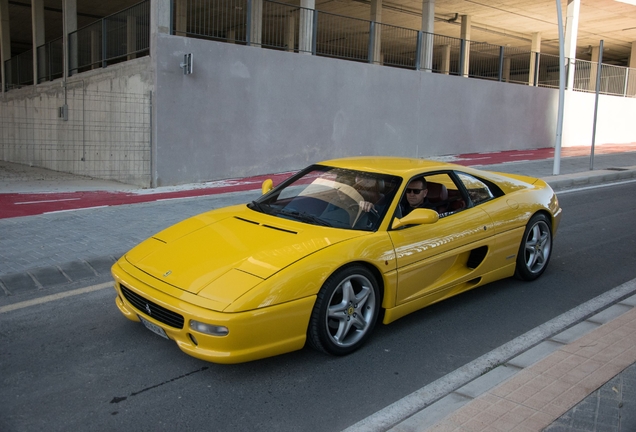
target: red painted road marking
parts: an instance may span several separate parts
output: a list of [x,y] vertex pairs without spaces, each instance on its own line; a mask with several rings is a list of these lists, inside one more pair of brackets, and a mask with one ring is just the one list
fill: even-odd
[[[24,194],[16,193],[0,194],[0,219],[49,213],[101,207],[186,198],[260,189],[262,182],[270,177],[277,185],[294,173],[283,173],[220,181],[207,183],[196,189],[159,192],[148,190],[135,193],[123,192],[94,191],[90,192],[47,193]],[[534,150],[517,150],[487,153],[473,153],[457,155],[453,157],[455,163],[466,166],[495,164],[509,162],[519,162],[519,157],[524,157],[524,161],[547,159],[554,157],[554,148],[543,148]],[[636,143],[629,144],[597,146],[596,154],[636,151]],[[591,153],[589,145],[580,147],[567,147],[562,149],[562,157],[587,156]]]

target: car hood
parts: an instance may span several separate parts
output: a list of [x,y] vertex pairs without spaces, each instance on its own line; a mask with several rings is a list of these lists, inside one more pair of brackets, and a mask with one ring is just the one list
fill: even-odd
[[[197,295],[207,287],[202,295],[209,298],[222,298],[229,302],[265,279],[304,257],[333,244],[368,233],[364,232],[315,226],[263,214],[249,209],[245,206],[234,206],[231,211],[210,212],[187,220],[157,234],[126,254],[126,260],[142,271],[166,283]],[[214,293],[218,290],[234,290],[229,299],[227,293]]]

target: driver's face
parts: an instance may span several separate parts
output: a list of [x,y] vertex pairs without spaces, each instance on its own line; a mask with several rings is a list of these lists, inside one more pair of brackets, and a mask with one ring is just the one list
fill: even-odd
[[419,180],[414,180],[407,185],[406,196],[407,200],[410,206],[415,208],[422,204],[427,193],[427,189],[423,189],[423,182]]

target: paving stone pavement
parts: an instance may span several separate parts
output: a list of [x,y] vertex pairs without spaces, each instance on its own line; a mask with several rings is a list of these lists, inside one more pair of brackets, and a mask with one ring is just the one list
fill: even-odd
[[633,364],[613,378],[546,428],[544,432],[608,431],[615,432],[636,432],[636,364]]

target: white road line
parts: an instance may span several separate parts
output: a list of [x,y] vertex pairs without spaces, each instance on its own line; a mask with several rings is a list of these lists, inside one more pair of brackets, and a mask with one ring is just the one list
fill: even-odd
[[600,188],[611,187],[613,186],[627,184],[636,182],[636,178],[632,180],[629,180],[617,182],[606,183],[589,186],[581,187],[573,189],[568,189],[560,191],[557,191],[557,195],[561,195],[569,193],[590,190]]
[[46,212],[43,214],[51,214],[76,211],[84,210],[88,210],[102,208],[109,207],[109,205],[103,205],[101,206],[97,206],[81,208],[73,209],[62,210]]
[[80,198],[67,198],[67,199],[47,200],[36,201],[22,202],[18,202],[14,203],[15,205],[32,204],[46,203],[57,202],[69,201],[80,200]]
[[68,297],[92,292],[111,287],[113,287],[113,281],[100,284],[60,293],[46,296],[22,302],[0,307],[0,314],[33,306],[51,302]]

